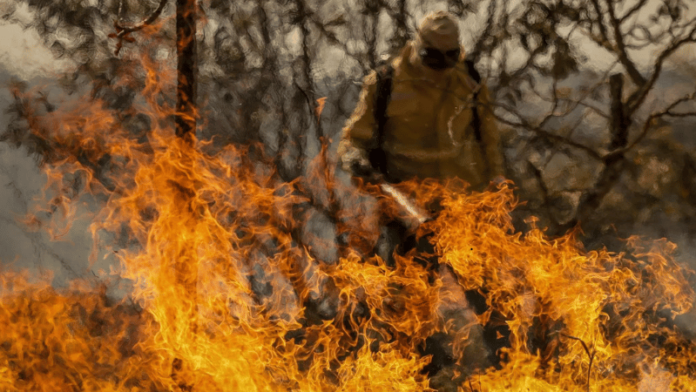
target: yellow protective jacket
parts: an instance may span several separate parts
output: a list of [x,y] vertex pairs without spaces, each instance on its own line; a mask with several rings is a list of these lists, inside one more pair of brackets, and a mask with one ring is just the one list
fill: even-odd
[[[391,63],[394,69],[391,98],[387,110],[387,120],[384,130],[382,148],[385,152],[387,172],[393,181],[403,181],[414,177],[443,179],[457,177],[476,187],[485,185],[496,176],[504,175],[503,162],[499,133],[491,112],[489,91],[484,84],[479,85],[469,76],[462,57],[458,65],[452,71],[444,87],[438,87],[422,77],[408,60],[413,50],[413,45],[409,43]],[[375,70],[364,78],[363,87],[357,107],[344,129],[338,152],[340,159],[345,155],[366,154],[369,149],[375,148],[377,124],[373,110],[375,100],[377,76]],[[474,130],[471,126],[474,95],[475,89],[480,121],[481,143],[477,141]]]

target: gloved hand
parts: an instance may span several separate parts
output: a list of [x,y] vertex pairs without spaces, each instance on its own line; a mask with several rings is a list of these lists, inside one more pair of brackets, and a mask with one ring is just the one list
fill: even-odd
[[382,181],[382,175],[374,169],[369,160],[365,151],[356,148],[341,156],[341,165],[343,169],[351,173],[356,177],[363,178],[365,181],[375,183]]
[[491,180],[490,186],[496,188],[500,188],[504,185],[508,184],[510,182],[506,178],[500,175],[497,176]]

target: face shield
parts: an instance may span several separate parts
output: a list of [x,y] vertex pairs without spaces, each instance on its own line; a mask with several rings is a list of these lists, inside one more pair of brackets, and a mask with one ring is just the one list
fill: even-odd
[[444,52],[436,48],[428,47],[423,47],[418,51],[422,64],[434,70],[443,70],[452,68],[457,64],[462,50],[458,48],[445,51]]
[[454,16],[445,12],[438,12],[429,15],[422,21],[419,27],[416,42],[416,48],[422,64],[427,67],[437,71],[453,68],[459,60],[461,55],[461,50],[459,42],[459,32],[458,23]]

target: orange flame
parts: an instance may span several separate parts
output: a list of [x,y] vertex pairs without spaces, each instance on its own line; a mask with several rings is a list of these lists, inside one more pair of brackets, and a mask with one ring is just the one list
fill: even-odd
[[[51,147],[46,195],[51,211],[61,210],[63,226],[50,226],[58,235],[68,229],[82,197],[95,194],[104,200],[103,206],[91,219],[96,248],[112,237],[119,265],[113,272],[134,283],[128,299],[113,304],[102,288],[76,282],[67,290],[52,289],[47,281],[32,284],[28,275],[4,270],[0,276],[0,390],[83,390],[98,391],[179,390],[184,384],[196,391],[316,391],[431,390],[431,382],[423,372],[431,358],[419,354],[428,337],[439,331],[453,337],[452,354],[464,365],[481,325],[506,325],[509,335],[496,330],[496,336],[507,343],[500,351],[501,363],[469,379],[471,373],[451,374],[462,391],[548,391],[585,390],[606,391],[642,391],[648,384],[679,391],[695,389],[693,345],[668,320],[690,310],[694,298],[686,272],[671,258],[675,247],[665,240],[646,245],[634,237],[627,242],[634,250],[625,254],[583,250],[573,234],[551,241],[539,228],[522,235],[513,231],[510,215],[516,200],[507,185],[481,193],[466,192],[461,183],[413,182],[398,186],[424,207],[436,199],[444,207],[436,219],[421,226],[420,233],[434,232],[435,250],[443,266],[434,272],[415,261],[413,252],[397,259],[394,267],[375,257],[365,256],[377,238],[376,204],[363,201],[367,195],[327,183],[326,164],[316,161],[310,178],[291,183],[282,183],[269,163],[253,161],[242,148],[228,146],[213,156],[203,152],[207,142],[188,143],[175,137],[169,118],[175,111],[161,98],[173,90],[173,71],[145,56],[140,71],[144,76],[143,100],[133,113],[112,113],[96,99],[77,102],[50,113],[33,112],[32,133]],[[340,204],[338,234],[351,234],[337,264],[324,263],[314,258],[311,246],[299,241],[303,223],[311,213],[297,207],[312,203],[322,206]],[[479,291],[485,298],[486,310],[476,316],[448,317],[453,309],[466,309],[464,290]],[[146,136],[128,131],[127,117],[136,114],[149,118],[151,129]],[[325,306],[328,316],[318,319],[308,306]],[[122,75],[123,85],[136,86],[134,75]],[[182,369],[172,376],[174,358],[181,360]],[[26,96],[28,109],[37,103]]]
[[316,115],[316,116],[318,119],[320,118],[323,111],[324,107],[326,103],[327,97],[321,97],[316,100],[317,104],[315,111]]

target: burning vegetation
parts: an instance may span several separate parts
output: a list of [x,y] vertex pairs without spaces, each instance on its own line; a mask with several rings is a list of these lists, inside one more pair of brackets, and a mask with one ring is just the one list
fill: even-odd
[[[217,145],[184,130],[200,113],[184,106],[190,96],[181,93],[181,74],[146,41],[123,56],[129,67],[114,67],[114,89],[140,91],[127,110],[114,110],[109,96],[85,95],[52,107],[43,95],[14,86],[15,108],[25,122],[4,137],[39,155],[48,180],[43,197],[25,223],[60,238],[87,209],[94,246],[93,258],[110,257],[116,261],[109,274],[132,283],[123,299],[107,295],[107,285],[76,279],[67,289],[52,288],[50,275],[38,278],[3,266],[0,275],[0,391],[417,391],[440,390],[477,391],[687,391],[696,389],[696,345],[674,322],[675,317],[693,310],[692,273],[674,260],[675,245],[666,240],[645,241],[633,236],[625,241],[627,251],[585,250],[577,238],[579,229],[553,239],[531,219],[525,234],[515,230],[511,213],[518,203],[511,182],[473,193],[461,182],[412,181],[395,186],[420,207],[439,205],[437,215],[419,227],[417,237],[432,244],[432,256],[412,250],[387,263],[372,252],[380,223],[374,209],[399,214],[390,199],[371,186],[356,189],[337,179],[328,155],[327,139],[304,175],[284,179],[283,166],[258,143]],[[305,227],[319,208],[332,212],[338,240],[308,239]],[[120,27],[115,37],[127,41],[126,29]],[[147,35],[157,28],[144,25]],[[335,260],[320,257],[334,252]]]
[[[411,255],[398,257],[394,266],[359,252],[359,241],[370,236],[370,220],[360,218],[358,195],[340,200],[350,217],[342,231],[350,233],[337,264],[319,263],[297,234],[307,217],[302,207],[318,201],[307,198],[305,188],[332,177],[318,156],[314,176],[289,183],[278,180],[272,161],[231,145],[212,155],[205,152],[205,141],[188,142],[176,136],[169,117],[173,110],[159,99],[172,85],[172,76],[146,59],[143,70],[148,73],[147,99],[137,110],[149,119],[153,129],[144,136],[124,129],[117,114],[104,110],[101,101],[88,99],[48,112],[40,110],[41,99],[17,93],[26,110],[34,112],[31,137],[47,147],[47,211],[37,213],[35,220],[69,224],[77,204],[88,195],[104,202],[91,219],[96,246],[111,238],[119,267],[111,273],[133,281],[133,289],[123,301],[106,297],[104,289],[76,282],[68,289],[56,290],[47,281],[35,282],[25,274],[2,271],[2,328],[0,384],[4,390],[159,390],[182,389],[206,391],[259,390],[428,390],[430,383],[424,371],[432,357],[422,353],[429,337],[443,331],[452,336],[450,356],[465,364],[473,329],[483,325],[486,342],[500,342],[490,367],[449,376],[460,381],[460,390],[647,390],[641,385],[659,385],[672,390],[694,389],[694,345],[672,324],[673,316],[689,311],[694,300],[687,273],[671,257],[675,246],[664,240],[646,244],[630,238],[631,253],[585,252],[572,233],[552,241],[538,228],[523,235],[514,232],[509,215],[516,202],[508,185],[481,193],[467,193],[461,183],[405,183],[400,187],[424,206],[436,199],[443,208],[436,219],[421,226],[421,235],[429,231],[439,260],[453,271],[457,281],[444,281]],[[474,324],[447,317],[448,306],[467,299],[450,284],[480,295]],[[306,306],[315,306],[323,296],[332,308],[322,320],[308,316]],[[56,236],[67,228],[50,225]]]

